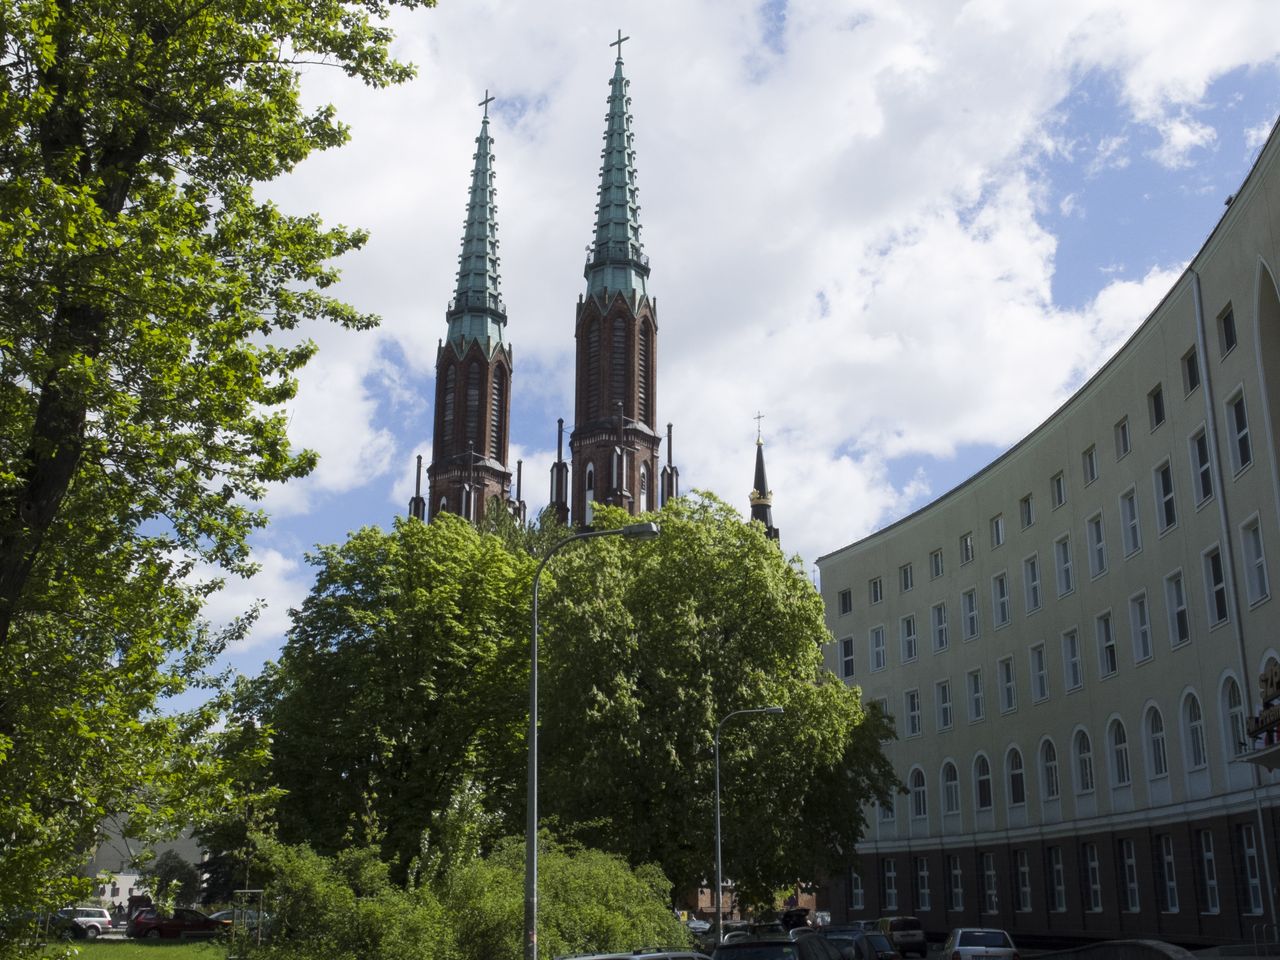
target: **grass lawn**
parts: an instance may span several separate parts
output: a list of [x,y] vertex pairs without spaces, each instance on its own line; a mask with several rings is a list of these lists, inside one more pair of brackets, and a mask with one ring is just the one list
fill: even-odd
[[66,946],[71,946],[77,951],[78,960],[224,960],[227,956],[227,944],[208,941],[146,941],[102,939],[93,941],[77,941],[72,944],[52,946],[48,949],[49,956],[62,956]]

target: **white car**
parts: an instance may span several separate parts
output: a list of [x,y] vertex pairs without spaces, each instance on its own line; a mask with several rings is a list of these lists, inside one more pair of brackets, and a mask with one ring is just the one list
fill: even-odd
[[706,933],[711,929],[712,925],[710,921],[694,918],[687,921],[686,926],[691,933],[698,934]]
[[944,960],[1019,960],[1019,954],[1013,940],[1005,930],[993,928],[956,928],[950,932],[943,948]]
[[113,923],[109,911],[104,908],[76,906],[61,909],[57,911],[57,915],[74,922],[85,930],[88,938],[94,938],[113,929]]

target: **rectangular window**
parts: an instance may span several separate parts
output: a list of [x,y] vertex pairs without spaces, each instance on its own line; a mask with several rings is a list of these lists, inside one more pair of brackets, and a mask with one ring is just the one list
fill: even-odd
[[849,637],[841,639],[842,669],[842,676],[846,678],[854,676],[854,643],[853,638]]
[[1059,913],[1066,912],[1066,886],[1061,847],[1054,846],[1049,848],[1050,871],[1052,890],[1052,911]]
[[1219,318],[1218,324],[1221,355],[1225,356],[1235,348],[1237,340],[1236,329],[1232,309],[1229,305],[1226,310]]
[[892,823],[896,821],[896,810],[894,797],[891,793],[886,802],[880,803],[880,818],[881,822]]
[[1147,600],[1145,592],[1130,597],[1129,606],[1129,612],[1134,661],[1140,663],[1150,659],[1153,654]]
[[1102,515],[1098,514],[1089,519],[1086,523],[1087,536],[1089,547],[1089,563],[1091,576],[1096,577],[1106,572],[1107,564],[1104,529]]
[[916,890],[917,910],[921,912],[928,912],[931,908],[931,895],[930,891],[928,861],[926,857],[915,857],[916,869]]
[[983,862],[984,912],[991,914],[999,913],[998,893],[996,884],[997,879],[994,854],[988,852],[982,854]]
[[1156,511],[1159,529],[1162,534],[1176,524],[1177,520],[1173,480],[1170,464],[1166,461],[1155,469],[1153,477],[1156,501]]
[[1083,674],[1078,633],[1074,630],[1069,630],[1062,635],[1063,657],[1064,661],[1065,681],[1067,690],[1075,690],[1083,686]]
[[1263,911],[1262,884],[1259,863],[1259,857],[1253,824],[1242,824],[1238,827],[1245,886],[1245,901],[1242,905],[1248,915],[1260,915]]
[[1213,547],[1203,555],[1203,562],[1206,596],[1210,625],[1216,625],[1225,622],[1228,618],[1228,609],[1224,570],[1219,548]]
[[1165,410],[1161,385],[1157,384],[1148,395],[1148,404],[1150,420],[1150,427],[1153,431],[1165,421]]
[[1090,484],[1096,480],[1098,475],[1098,467],[1096,446],[1091,446],[1082,453],[1082,472],[1085,486]]
[[1069,536],[1064,536],[1055,542],[1055,556],[1057,568],[1057,583],[1058,593],[1060,597],[1072,592],[1074,585],[1072,570],[1072,563]]
[[885,669],[887,665],[887,655],[885,639],[885,631],[883,626],[875,626],[870,632],[871,671],[879,671]]
[[908,592],[914,587],[914,581],[912,564],[908,563],[901,566],[899,570],[900,580],[900,588],[903,593]]
[[850,910],[861,910],[865,908],[865,904],[864,889],[862,879],[856,868],[850,868],[849,901]]
[[991,543],[993,548],[999,547],[1004,543],[1005,537],[1004,521],[1002,513],[990,519],[990,525]]
[[934,652],[944,651],[948,646],[947,617],[945,602],[941,602],[931,607]]
[[1160,835],[1159,881],[1161,894],[1161,902],[1160,907],[1163,912],[1176,913],[1179,909],[1179,904],[1176,877],[1176,862],[1171,834]]
[[1034,522],[1034,510],[1032,494],[1028,494],[1020,500],[1019,507],[1019,511],[1022,529],[1031,526]]
[[1017,904],[1017,912],[1031,912],[1031,881],[1028,852],[1023,848],[1016,851],[1018,903]]
[[1017,705],[1015,672],[1013,657],[1006,657],[998,661],[998,671],[1000,680],[1001,700],[1001,711],[1005,713],[1015,710]]
[[885,909],[890,912],[897,911],[898,905],[896,878],[896,862],[894,858],[887,858],[882,862],[883,870],[884,902]]
[[904,696],[907,720],[907,736],[917,736],[922,733],[921,712],[921,701],[918,689],[907,690]]
[[1037,555],[1032,555],[1024,560],[1024,597],[1027,614],[1039,609],[1041,605],[1041,590]]
[[1108,677],[1113,675],[1117,672],[1118,662],[1110,614],[1105,613],[1096,617],[1096,629],[1099,657],[1099,672],[1101,677]]
[[1194,345],[1182,358],[1181,363],[1184,391],[1188,395],[1200,385],[1200,376],[1198,362],[1198,355]]
[[1267,573],[1264,548],[1258,517],[1253,517],[1241,527],[1241,536],[1243,547],[1243,560],[1248,602],[1252,606],[1269,596],[1269,581]]
[[1190,439],[1190,451],[1193,481],[1197,504],[1203,503],[1213,495],[1213,485],[1212,472],[1207,437],[1205,432],[1202,428]]
[[1030,648],[1030,666],[1033,696],[1034,702],[1041,702],[1047,699],[1049,695],[1047,669],[1047,656],[1044,644],[1038,644]]
[[962,605],[964,640],[971,640],[979,636],[979,615],[975,588],[962,594]]
[[1102,912],[1102,891],[1100,865],[1097,847],[1095,843],[1084,843],[1083,848],[1086,869],[1088,900],[1087,912]]
[[917,657],[918,640],[914,615],[908,615],[900,619],[901,658],[904,663],[915,661]]
[[1227,424],[1230,443],[1231,458],[1233,470],[1238,473],[1251,463],[1252,453],[1245,401],[1243,393],[1239,393],[1227,402]]
[[950,878],[948,893],[949,902],[948,907],[951,912],[963,912],[963,875],[960,858],[956,855],[947,855],[949,879]]
[[869,580],[869,595],[871,604],[875,604],[880,603],[883,599],[883,586],[881,577],[876,577]]
[[1127,913],[1140,913],[1140,893],[1135,846],[1131,839],[1121,839],[1120,844],[1120,854],[1123,866],[1125,889],[1125,897],[1124,908]]
[[1125,417],[1116,423],[1114,428],[1116,455],[1117,460],[1121,459],[1129,453],[1131,449],[1131,442],[1128,417]]
[[1010,619],[1010,605],[1007,575],[1003,572],[994,576],[992,581],[993,615],[997,627],[1008,624]]
[[1061,507],[1066,501],[1065,476],[1060,472],[1051,477],[1050,484],[1051,504],[1054,509]]
[[845,589],[840,591],[838,596],[839,600],[839,610],[841,616],[846,615],[852,612],[852,598],[851,589]]
[[1169,619],[1169,637],[1171,648],[1190,641],[1189,616],[1182,574],[1178,571],[1167,576],[1165,580],[1166,605]]
[[953,724],[953,716],[952,701],[949,681],[943,680],[935,683],[935,701],[937,717],[937,726],[939,730],[949,730]]
[[930,563],[931,579],[937,579],[943,575],[944,568],[942,550],[936,550],[930,553]]
[[961,565],[967,564],[974,559],[975,553],[972,532],[967,532],[960,537],[960,559]]
[[1219,913],[1220,908],[1212,832],[1208,830],[1200,830],[1199,839],[1204,897],[1203,912],[1214,914]]
[[967,675],[967,686],[969,698],[969,719],[971,723],[984,719],[985,713],[984,696],[981,669],[971,670]]
[[1122,531],[1123,535],[1125,556],[1130,556],[1142,548],[1138,506],[1135,490],[1131,489],[1120,497]]

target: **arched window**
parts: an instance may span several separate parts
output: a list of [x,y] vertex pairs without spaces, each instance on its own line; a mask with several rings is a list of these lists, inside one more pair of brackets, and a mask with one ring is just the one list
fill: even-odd
[[1148,744],[1149,768],[1149,775],[1154,778],[1163,777],[1168,773],[1165,734],[1163,719],[1159,709],[1153,705],[1148,709],[1146,717],[1146,729]]
[[465,403],[465,440],[479,447],[480,408],[481,404],[481,369],[479,363],[473,363],[468,369],[467,373]]
[[1111,755],[1112,786],[1125,786],[1130,784],[1131,778],[1126,732],[1123,723],[1118,719],[1114,719],[1110,725],[1109,732]]
[[1233,677],[1228,677],[1223,686],[1224,731],[1228,738],[1227,755],[1234,758],[1243,755],[1249,747],[1242,696],[1239,685]]
[[610,395],[611,403],[625,402],[627,379],[627,358],[626,343],[627,325],[624,317],[619,316],[614,319],[612,330],[610,376]]
[[637,398],[638,404],[637,419],[651,426],[650,419],[651,404],[650,399],[650,389],[651,379],[650,360],[652,353],[652,328],[647,321],[640,324],[639,354],[637,366],[638,380]]
[[1021,805],[1026,803],[1026,791],[1023,759],[1020,751],[1016,747],[1010,749],[1006,756],[1006,768],[1008,779],[1009,805]]
[[1187,755],[1189,769],[1197,769],[1207,765],[1207,752],[1201,707],[1197,696],[1193,693],[1189,693],[1184,700],[1184,704],[1187,744]]
[[499,367],[494,370],[492,393],[491,397],[489,450],[491,459],[502,463],[501,447],[504,427],[505,413],[505,371]]
[[584,508],[584,522],[589,526],[593,519],[595,495],[595,487],[594,464],[588,464],[586,468],[585,475]]
[[960,810],[960,791],[957,767],[948,760],[942,767],[943,811],[947,814],[958,814]]
[[601,415],[600,379],[600,323],[591,321],[586,332],[587,347],[586,352],[586,386],[587,416],[590,420]]
[[443,444],[447,447],[452,444],[454,437],[455,396],[456,390],[456,370],[451,364],[445,371],[442,389],[442,434]]
[[1094,784],[1091,742],[1087,732],[1082,729],[1076,732],[1074,744],[1076,765],[1076,788],[1078,793],[1093,792]]
[[1044,799],[1048,800],[1057,799],[1060,794],[1059,772],[1055,744],[1050,740],[1045,740],[1041,746],[1041,772],[1042,786]]
[[974,763],[975,779],[975,802],[978,810],[990,810],[993,806],[993,797],[990,764],[985,755],[979,754]]
[[911,798],[911,809],[913,818],[927,818],[927,793],[924,773],[920,768],[916,768],[911,771],[909,778],[909,787]]
[[652,505],[650,502],[650,493],[649,470],[647,463],[642,463],[640,468],[639,483],[639,501],[641,508],[646,511],[652,510]]

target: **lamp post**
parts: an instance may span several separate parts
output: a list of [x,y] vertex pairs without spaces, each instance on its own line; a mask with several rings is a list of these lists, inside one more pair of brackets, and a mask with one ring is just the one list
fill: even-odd
[[715,928],[714,941],[717,945],[721,942],[722,930],[722,872],[721,847],[720,782],[719,745],[721,730],[725,722],[738,715],[763,713],[772,714],[780,714],[784,712],[782,706],[771,706],[742,709],[728,713],[717,725],[714,740],[715,798],[715,849],[716,871],[715,906]]
[[612,529],[586,531],[563,538],[550,548],[536,570],[532,590],[531,668],[529,689],[530,711],[528,742],[528,773],[527,802],[524,937],[524,960],[537,960],[537,863],[538,785],[537,776],[538,754],[538,603],[540,576],[550,558],[562,548],[575,541],[604,536],[616,536],[636,540],[652,540],[660,535],[660,527],[655,522],[643,522]]

